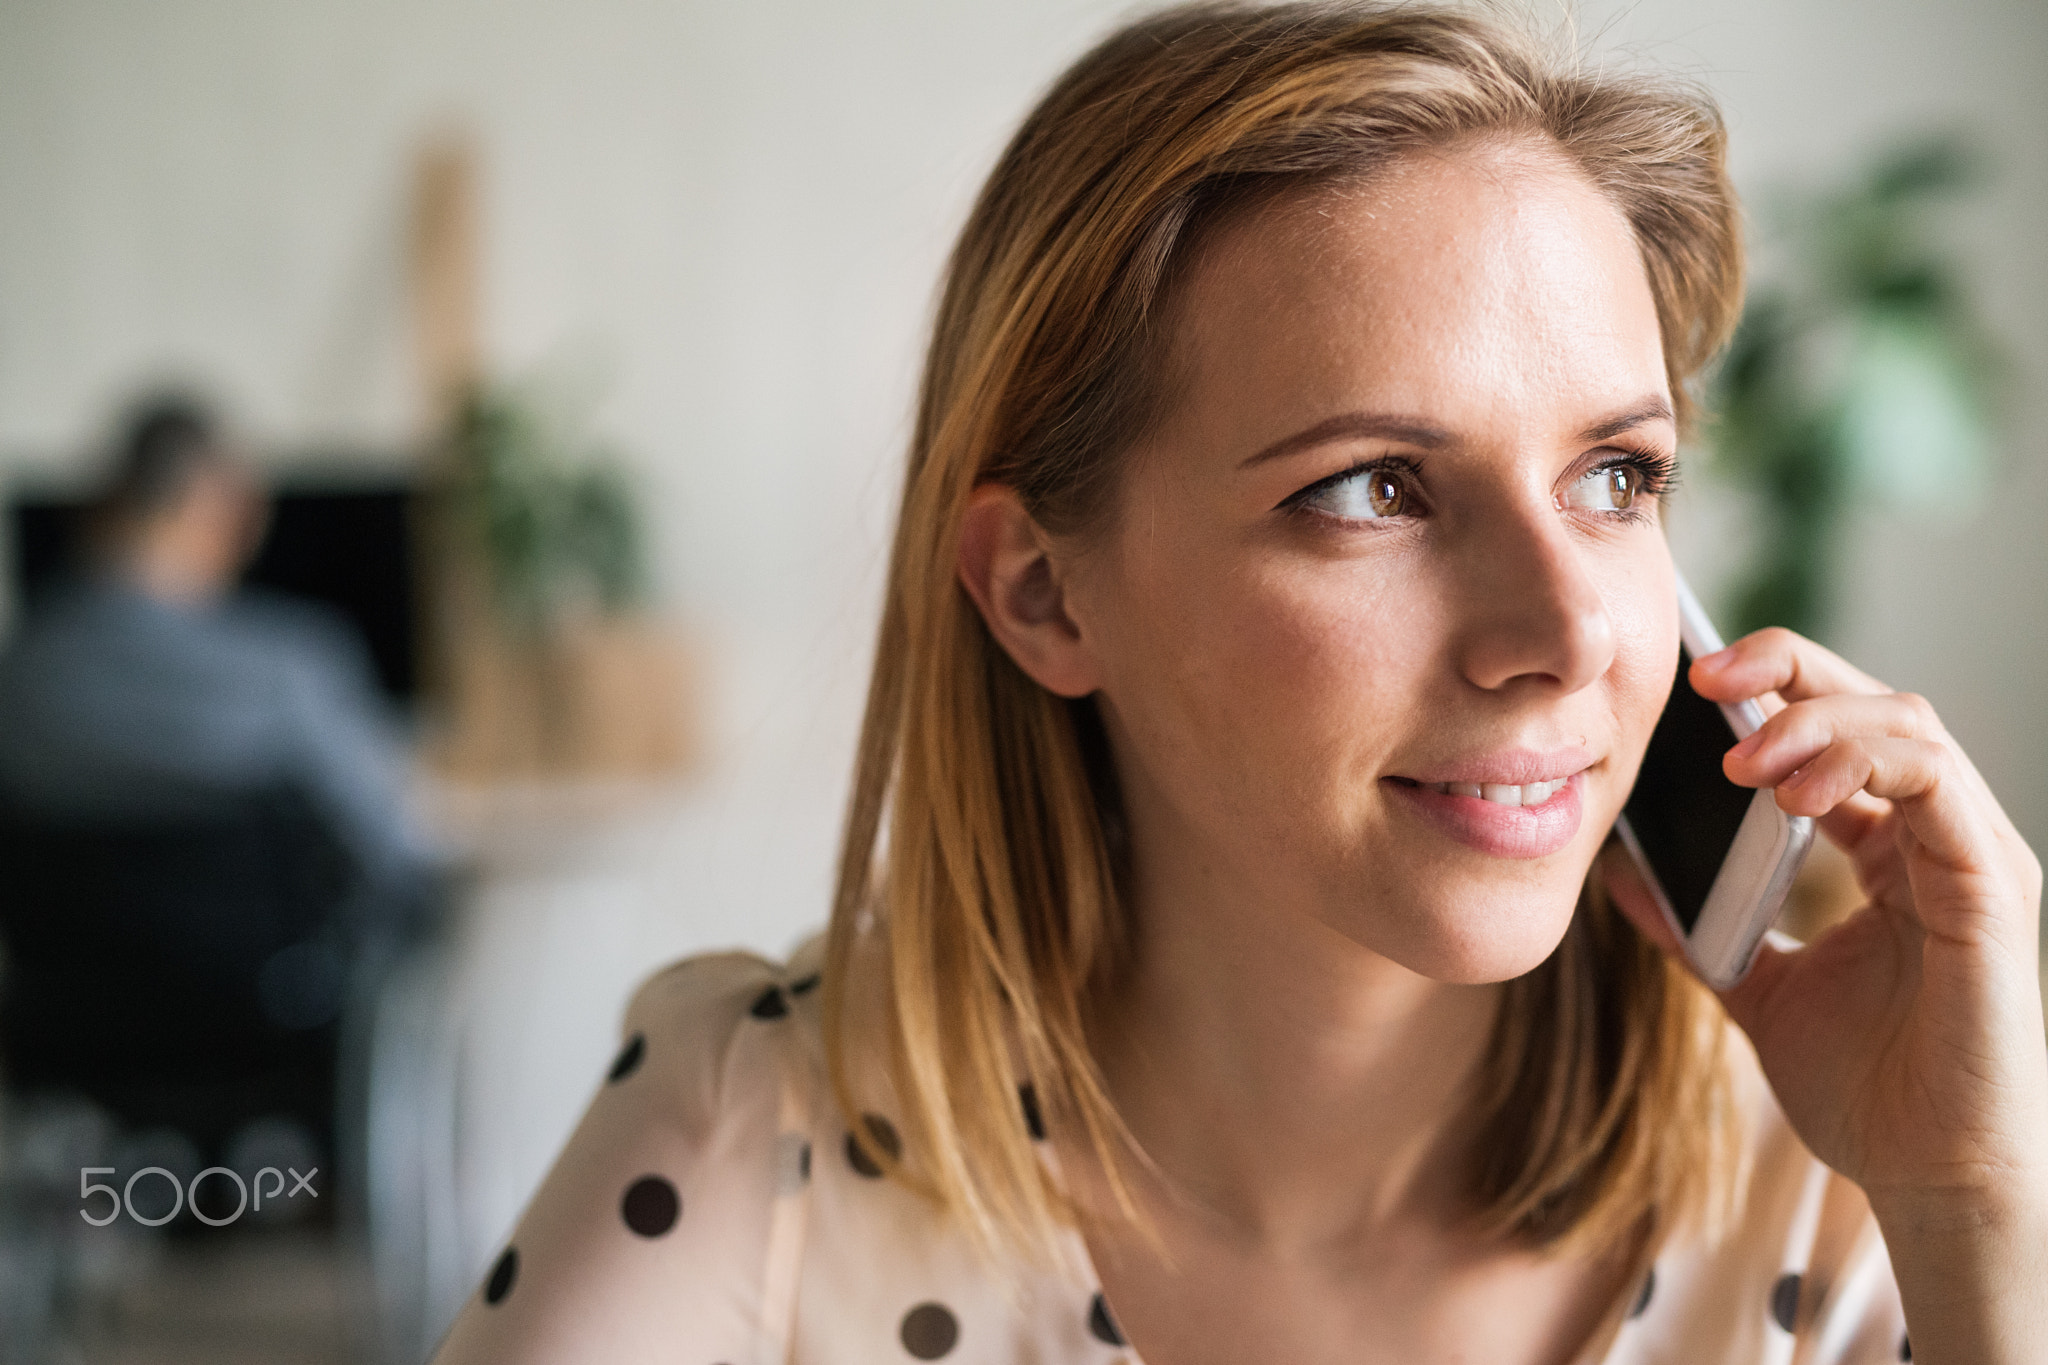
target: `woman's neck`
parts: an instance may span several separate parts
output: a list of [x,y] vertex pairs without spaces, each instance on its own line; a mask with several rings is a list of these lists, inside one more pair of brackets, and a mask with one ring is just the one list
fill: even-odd
[[1163,1180],[1163,1193],[1222,1234],[1297,1253],[1348,1242],[1376,1228],[1420,1218],[1441,1226],[1455,1215],[1474,1134],[1464,1130],[1467,1089],[1487,1046],[1500,1000],[1499,985],[1451,985],[1423,978],[1297,910],[1248,903],[1197,866],[1183,862],[1177,872],[1141,868],[1134,890],[1134,950],[1125,977],[1099,1017],[1099,1046],[1107,1083],[1131,1131]]

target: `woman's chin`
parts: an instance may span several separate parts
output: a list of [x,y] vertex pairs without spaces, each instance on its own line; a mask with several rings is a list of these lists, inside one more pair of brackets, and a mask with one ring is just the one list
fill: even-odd
[[1520,977],[1540,966],[1554,951],[1568,930],[1578,899],[1575,890],[1571,895],[1533,898],[1526,893],[1492,904],[1478,896],[1462,905],[1419,907],[1420,913],[1392,935],[1357,936],[1377,952],[1421,976],[1448,984],[1488,984]]
[[1444,984],[1478,985],[1499,983],[1525,975],[1543,963],[1562,937],[1561,933],[1557,938],[1533,950],[1503,950],[1502,945],[1490,945],[1484,950],[1473,950],[1464,945],[1427,956],[1424,960],[1403,963],[1413,972]]

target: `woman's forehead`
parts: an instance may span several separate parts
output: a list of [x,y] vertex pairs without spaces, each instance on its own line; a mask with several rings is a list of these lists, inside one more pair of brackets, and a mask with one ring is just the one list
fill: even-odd
[[1252,423],[1298,420],[1304,407],[1337,411],[1360,405],[1434,415],[1445,421],[1489,421],[1509,411],[1631,402],[1666,385],[1656,307],[1633,234],[1623,214],[1558,153],[1511,146],[1486,146],[1407,157],[1365,182],[1280,197],[1217,229],[1192,264],[1168,323],[1177,382],[1170,409],[1194,405],[1210,429],[1228,408]]

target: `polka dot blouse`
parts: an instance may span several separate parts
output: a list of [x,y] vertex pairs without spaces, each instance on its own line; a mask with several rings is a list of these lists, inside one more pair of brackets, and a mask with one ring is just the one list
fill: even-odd
[[[437,1365],[669,1362],[679,1365],[886,1365],[941,1360],[967,1365],[1141,1365],[1095,1283],[1082,1238],[1069,1237],[1069,1269],[1026,1276],[1022,1294],[999,1282],[928,1202],[888,1181],[843,1123],[824,1074],[814,944],[784,968],[742,953],[693,958],[650,978],[630,1004],[622,1046],[580,1126],[438,1350]],[[1737,1034],[1729,1048],[1749,1113],[1750,1194],[1737,1230],[1714,1247],[1673,1244],[1661,1250],[1635,1290],[1616,1305],[1575,1365],[1868,1365],[1912,1359],[1885,1248],[1860,1193],[1805,1152],[1769,1095],[1747,1044]],[[901,1153],[899,1132],[885,1112],[862,1116],[875,1147]],[[1019,1093],[1023,1121],[1043,1135],[1029,1089]]]

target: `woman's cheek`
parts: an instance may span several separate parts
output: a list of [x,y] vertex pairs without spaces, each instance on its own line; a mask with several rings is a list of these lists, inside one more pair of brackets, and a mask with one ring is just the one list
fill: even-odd
[[1616,728],[1617,772],[1631,781],[1673,685],[1685,685],[1675,676],[1679,639],[1675,576],[1667,553],[1660,553],[1607,596],[1615,630],[1616,649],[1607,682]]
[[1316,791],[1348,810],[1354,795],[1347,788],[1361,768],[1374,770],[1394,738],[1391,729],[1412,712],[1427,690],[1418,684],[1416,651],[1423,638],[1414,624],[1386,621],[1386,604],[1379,592],[1327,575],[1268,578],[1237,602],[1223,652],[1230,661],[1219,702],[1237,713],[1217,738],[1243,734],[1249,741],[1236,758],[1265,787],[1283,786],[1295,800]]

